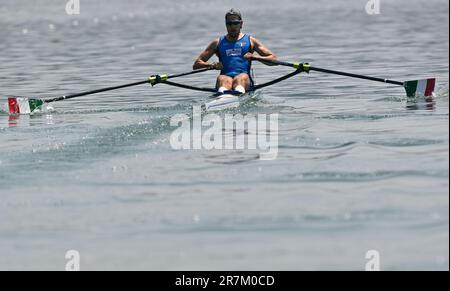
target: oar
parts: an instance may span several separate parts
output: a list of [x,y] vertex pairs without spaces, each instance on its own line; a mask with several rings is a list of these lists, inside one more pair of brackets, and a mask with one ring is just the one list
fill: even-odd
[[138,82],[130,83],[122,85],[110,87],[68,95],[53,98],[49,99],[41,99],[22,97],[8,97],[8,108],[10,114],[29,114],[41,107],[44,103],[48,103],[65,100],[72,99],[78,97],[90,95],[98,93],[110,91],[119,89],[129,87],[145,84],[151,84],[152,86],[164,81],[175,78],[199,73],[211,70],[211,68],[205,68],[196,70],[183,73],[176,74],[170,75],[154,75],[150,76],[147,80]]
[[320,68],[311,66],[307,63],[291,63],[282,61],[262,60],[255,58],[253,59],[263,63],[277,65],[286,66],[290,67],[307,72],[312,71],[317,71],[325,73],[333,74],[350,77],[363,79],[380,82],[402,86],[405,88],[408,97],[421,97],[419,96],[429,97],[433,96],[436,80],[435,78],[416,80],[407,81],[403,82],[380,78],[356,74],[339,71]]

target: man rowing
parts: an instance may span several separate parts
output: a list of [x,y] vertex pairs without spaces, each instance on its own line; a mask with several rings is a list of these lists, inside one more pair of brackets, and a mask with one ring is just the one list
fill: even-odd
[[[217,79],[216,86],[218,92],[223,93],[228,90],[234,90],[243,94],[253,86],[253,81],[250,74],[251,64],[251,60],[265,61],[263,60],[276,61],[277,59],[276,55],[262,44],[260,41],[249,35],[241,32],[243,25],[242,15],[238,10],[232,9],[225,14],[227,34],[211,42],[205,50],[199,56],[193,65],[193,69],[212,68],[212,69],[221,70],[221,72]],[[219,62],[208,63],[208,61],[214,54],[218,56]],[[253,56],[255,50],[260,56]],[[266,65],[274,65],[269,63]]]

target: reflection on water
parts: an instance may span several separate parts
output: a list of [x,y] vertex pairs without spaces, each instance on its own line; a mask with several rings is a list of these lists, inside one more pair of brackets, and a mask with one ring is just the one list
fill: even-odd
[[0,128],[5,127],[13,128],[14,127],[28,127],[33,126],[52,125],[54,124],[53,115],[51,114],[45,114],[21,115],[16,114],[12,115],[0,115]]
[[406,109],[409,110],[435,110],[436,108],[436,102],[434,98],[432,97],[418,97],[416,98],[412,98],[407,100],[406,105]]
[[8,118],[8,126],[11,127],[16,127],[19,121],[20,117],[20,115],[10,115]]

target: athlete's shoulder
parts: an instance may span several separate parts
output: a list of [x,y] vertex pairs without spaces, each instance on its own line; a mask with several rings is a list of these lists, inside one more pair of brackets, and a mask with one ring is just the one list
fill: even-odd
[[211,49],[214,49],[215,50],[218,46],[220,42],[220,38],[216,38],[210,42],[208,47]]
[[252,52],[259,42],[256,38],[250,35],[248,35],[251,49]]
[[254,37],[251,36],[250,39],[250,41],[253,47],[258,47],[263,46],[262,42],[258,39]]
[[256,38],[250,35],[249,34],[249,38],[252,43],[259,43],[260,41]]

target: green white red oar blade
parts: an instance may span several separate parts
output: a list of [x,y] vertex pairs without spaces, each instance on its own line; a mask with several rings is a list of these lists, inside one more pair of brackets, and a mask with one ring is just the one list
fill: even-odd
[[33,99],[22,97],[9,97],[8,100],[8,109],[10,114],[30,114],[34,112],[35,110],[40,108],[44,103],[44,101],[40,99]]
[[433,97],[434,90],[435,88],[436,80],[435,78],[431,78],[429,79],[416,80],[408,81],[404,82],[404,86],[408,97],[414,98],[415,97]]

